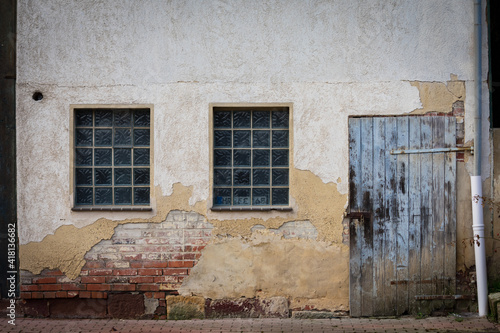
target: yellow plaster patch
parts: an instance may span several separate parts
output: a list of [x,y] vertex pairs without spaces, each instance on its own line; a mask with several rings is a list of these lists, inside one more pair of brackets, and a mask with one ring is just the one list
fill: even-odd
[[343,214],[347,200],[347,195],[339,194],[336,183],[323,183],[319,177],[308,171],[292,169],[290,175],[290,186],[291,196],[296,204],[296,211],[269,218],[261,213],[257,214],[262,217],[252,217],[258,215],[248,213],[249,218],[235,219],[210,219],[210,223],[214,225],[213,233],[221,235],[242,236],[250,236],[253,225],[262,225],[267,228],[278,229],[283,223],[298,220],[308,220],[318,229],[319,235],[319,240],[323,240],[340,243],[342,240],[342,224]]
[[53,269],[59,269],[71,279],[76,278],[85,263],[84,256],[93,246],[102,240],[111,238],[118,223],[104,219],[100,219],[91,225],[79,229],[71,225],[62,226],[52,235],[48,235],[40,242],[33,242],[20,246],[19,254],[20,260],[20,269],[29,271],[35,274],[39,274],[44,268]]
[[457,101],[465,101],[465,82],[458,79],[456,75],[451,75],[451,79],[445,83],[441,82],[424,82],[416,81],[410,82],[412,86],[417,87],[419,91],[422,108],[414,110],[411,114],[424,114],[430,112],[435,112],[446,113],[451,112],[453,103]]
[[[296,307],[300,307],[301,300],[307,306],[313,304],[319,308],[338,309],[347,309],[349,293],[349,250],[346,245],[303,239],[284,239],[279,235],[261,231],[253,233],[250,237],[223,237],[216,239],[206,247],[200,260],[183,283],[178,292],[182,295],[200,295],[211,299],[226,298],[252,297],[265,298],[280,296],[288,297]],[[305,303],[306,299],[311,299],[314,303]]]

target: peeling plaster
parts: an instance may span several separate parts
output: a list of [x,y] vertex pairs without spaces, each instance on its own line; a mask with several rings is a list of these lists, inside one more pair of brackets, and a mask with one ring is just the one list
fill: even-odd
[[252,227],[256,225],[262,225],[268,228],[277,229],[286,222],[308,220],[319,231],[318,239],[338,243],[342,242],[342,225],[343,213],[347,204],[347,194],[340,194],[337,189],[337,185],[333,183],[323,183],[319,177],[308,171],[292,169],[290,173],[290,187],[293,211],[284,213],[270,212],[272,213],[250,212],[210,212],[207,217],[214,226],[214,234],[237,236],[249,236],[252,231]]
[[[295,210],[290,213],[270,213],[278,216],[267,218],[268,214],[264,212],[244,213],[237,215],[260,216],[246,219],[233,219],[229,216],[235,213],[227,212],[207,213],[207,201],[200,201],[192,206],[188,204],[193,192],[193,187],[187,187],[178,183],[174,184],[172,195],[168,196],[156,196],[156,215],[148,219],[128,219],[117,221],[101,218],[89,225],[82,228],[77,228],[71,225],[58,228],[54,234],[46,236],[41,242],[32,242],[20,246],[20,268],[38,274],[45,268],[54,269],[58,268],[71,279],[76,278],[85,263],[84,256],[91,248],[102,240],[111,238],[117,225],[126,223],[163,222],[170,211],[175,210],[193,211],[207,217],[210,223],[214,225],[213,235],[247,236],[251,234],[251,230],[254,225],[262,225],[268,228],[278,229],[285,222],[300,220],[309,220],[319,233],[319,239],[340,243],[342,242],[342,215],[347,203],[347,195],[339,194],[334,183],[324,184],[319,178],[308,171],[294,170],[290,174],[290,184],[292,198],[295,203]],[[210,218],[211,215],[217,215],[217,219]],[[156,193],[162,193],[161,189],[157,189]]]
[[451,74],[450,80],[445,83],[443,82],[431,82],[411,81],[411,85],[418,88],[422,107],[413,111],[412,114],[424,114],[430,112],[446,113],[451,112],[453,103],[457,101],[465,101],[465,81],[461,80],[460,81],[456,75]]
[[120,224],[143,222],[159,222],[164,221],[171,210],[179,210],[192,211],[205,215],[206,202],[197,202],[194,206],[190,206],[188,203],[192,193],[192,187],[187,187],[178,183],[173,185],[173,195],[166,197],[161,197],[157,198],[156,215],[149,219],[126,219],[121,221],[117,221],[101,218],[91,224],[81,228],[77,228],[72,225],[67,225],[59,227],[53,235],[48,235],[40,242],[31,242],[20,246],[19,254],[20,258],[20,269],[29,271],[35,274],[39,274],[44,269],[58,269],[71,279],[76,278],[79,274],[81,269],[85,263],[84,256],[91,248],[102,240],[112,239],[115,227]]

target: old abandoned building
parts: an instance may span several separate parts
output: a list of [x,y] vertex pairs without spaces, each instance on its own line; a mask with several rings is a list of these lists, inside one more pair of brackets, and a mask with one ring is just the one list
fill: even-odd
[[[55,317],[171,318],[198,317],[286,317],[302,311],[325,311],[338,315],[369,316],[463,310],[482,311],[483,267],[491,283],[499,280],[498,245],[492,237],[500,231],[499,215],[473,200],[476,193],[496,201],[500,200],[498,111],[490,113],[495,77],[491,36],[497,36],[488,17],[493,2],[465,0],[378,1],[245,1],[241,0],[171,1],[11,0],[1,4],[10,19],[2,22],[2,39],[9,48],[2,56],[2,95],[10,97],[3,105],[2,168],[2,201],[8,203],[2,216],[6,225],[15,224],[18,240],[18,309],[25,315]],[[473,205],[483,218],[473,222]],[[7,285],[2,284],[2,297],[7,298]],[[2,283],[8,269],[2,265]]]

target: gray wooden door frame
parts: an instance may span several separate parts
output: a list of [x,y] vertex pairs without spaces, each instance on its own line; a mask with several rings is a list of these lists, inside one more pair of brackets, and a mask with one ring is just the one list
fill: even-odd
[[[351,316],[380,316],[416,313],[428,310],[429,304],[418,300],[423,294],[439,300],[435,295],[454,295],[456,287],[456,153],[450,152],[404,154],[391,154],[391,150],[446,148],[456,147],[456,119],[452,117],[398,116],[394,117],[377,117],[349,118],[350,184],[350,304]],[[447,301],[435,300],[429,303],[432,308],[445,306]]]

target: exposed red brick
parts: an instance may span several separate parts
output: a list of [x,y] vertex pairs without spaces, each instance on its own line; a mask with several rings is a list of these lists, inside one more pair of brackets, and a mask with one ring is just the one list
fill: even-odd
[[56,293],[51,291],[52,292],[44,292],[43,295],[44,293],[44,298],[46,299],[50,299],[55,298]]
[[101,268],[105,267],[105,265],[104,261],[87,261],[85,265],[84,266],[85,269],[90,269]]
[[43,293],[41,292],[32,292],[31,294],[31,298],[35,299],[39,299],[43,298]]
[[141,260],[142,258],[142,254],[122,254],[122,259],[132,261],[132,260],[137,261]]
[[171,255],[170,258],[172,260],[183,260],[183,254],[181,253],[175,253]]
[[31,299],[32,297],[31,292],[20,292],[20,298],[23,299]]
[[112,275],[113,273],[113,269],[110,269],[103,268],[99,269],[90,269],[89,271],[89,275],[92,276],[103,276]]
[[113,274],[116,275],[120,276],[127,275],[137,275],[137,269],[114,269]]
[[127,276],[106,276],[106,283],[129,283],[129,277]]
[[88,284],[87,286],[87,290],[90,291],[105,291],[110,290],[110,285],[108,284]]
[[40,287],[40,291],[60,291],[62,287],[62,285],[60,284],[43,284],[38,287]]
[[107,293],[105,292],[100,292],[92,291],[91,296],[92,298],[97,299],[107,299]]
[[[61,284],[68,283],[70,283],[67,281],[69,281],[68,277],[64,276],[58,276],[57,279],[57,283]],[[81,281],[81,277],[77,277],[76,279],[71,280],[71,283],[80,283]]]
[[169,268],[167,269],[163,269],[163,274],[166,275],[186,275],[188,274],[188,270],[187,269],[175,268]]
[[165,261],[144,261],[143,263],[143,267],[146,268],[166,268],[168,263]]
[[42,272],[42,275],[49,276],[60,276],[64,274],[59,270],[47,270]]
[[207,243],[207,240],[205,238],[201,237],[200,238],[196,237],[196,238],[194,237],[186,239],[186,243],[193,245],[199,245]]
[[33,283],[38,284],[53,284],[57,282],[57,278],[55,277],[37,277],[33,278]]
[[77,291],[69,291],[67,292],[68,298],[71,298],[79,296],[79,292]]
[[185,260],[192,260],[196,259],[196,254],[194,253],[185,253],[184,255],[183,253],[182,259]]
[[[148,253],[160,252],[158,253],[166,252],[179,252],[177,251],[169,251],[169,247],[165,246],[154,246],[150,245],[152,246],[144,246],[143,248],[143,252]],[[181,246],[179,246],[179,249],[181,249]]]
[[[153,294],[153,298],[158,299],[162,299],[164,300],[166,296],[165,292],[154,292]],[[163,307],[165,305],[164,303]]]
[[128,261],[110,261],[106,263],[106,267],[109,268],[119,268],[117,269],[129,268],[130,266],[130,265]]
[[168,264],[169,267],[174,268],[186,267],[186,268],[195,266],[193,261],[169,261]]
[[113,284],[112,286],[112,290],[115,291],[135,291],[136,289],[136,285],[134,284]]
[[131,261],[130,263],[130,267],[133,268],[141,268],[143,267],[143,263],[140,261]]
[[82,298],[91,298],[91,292],[89,291],[80,291],[79,293],[79,297]]
[[162,276],[154,277],[154,282],[157,283],[177,283],[178,281],[178,277],[176,276],[164,276],[166,275]]
[[159,285],[157,284],[138,284],[137,286],[137,290],[140,291],[159,291]]
[[39,291],[39,285],[21,285],[20,287],[20,291],[23,292],[35,291]]
[[86,276],[88,277],[83,277],[81,278],[81,282],[85,284],[90,283],[105,283],[106,281],[106,277],[104,276]]
[[59,291],[57,292],[56,293],[56,298],[66,298],[68,297],[68,293],[65,291]]
[[154,278],[149,276],[140,276],[136,277],[131,277],[129,280],[130,283],[152,283],[154,282]]
[[71,290],[75,291],[82,290],[86,290],[86,289],[85,285],[72,283],[68,283],[66,284],[62,284],[61,290]]
[[163,270],[161,269],[139,269],[137,270],[139,275],[149,275],[147,276],[154,275],[162,275]]
[[[163,307],[167,306],[166,305],[166,301],[165,299],[159,299],[158,304],[158,306]],[[167,293],[162,293],[165,294],[165,296],[161,298],[163,298],[166,296],[166,294]]]

